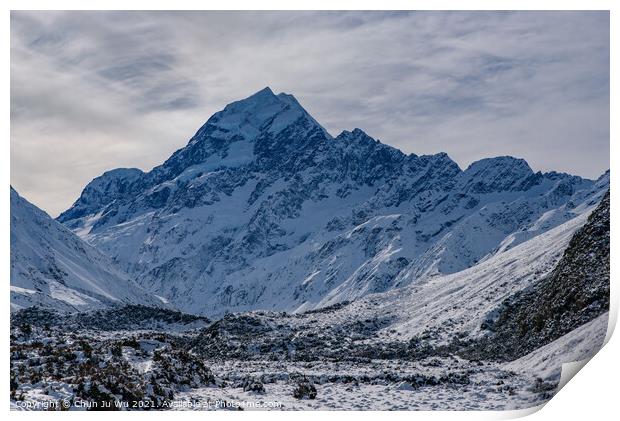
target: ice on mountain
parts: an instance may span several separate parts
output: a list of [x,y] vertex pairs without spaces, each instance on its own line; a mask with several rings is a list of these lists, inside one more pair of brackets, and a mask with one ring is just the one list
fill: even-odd
[[[488,158],[475,162],[463,171],[445,153],[417,156],[381,143],[357,128],[332,138],[290,94],[274,94],[268,87],[247,98],[230,104],[209,119],[183,149],[174,153],[165,163],[138,177],[111,201],[109,193],[102,194],[108,204],[94,207],[82,197],[62,217],[62,222],[117,261],[143,285],[186,311],[214,314],[263,308],[287,310],[307,309],[415,283],[417,279],[455,273],[508,250],[578,216],[594,207],[606,187],[604,179],[598,182],[558,173],[535,173],[524,160],[511,157]],[[366,229],[364,223],[399,214],[398,221]],[[346,234],[360,226],[360,236]]]

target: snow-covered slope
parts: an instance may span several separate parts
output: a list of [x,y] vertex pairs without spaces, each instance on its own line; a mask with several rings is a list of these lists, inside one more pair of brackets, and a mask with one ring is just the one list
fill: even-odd
[[528,289],[512,296],[503,302],[501,307],[495,316],[484,323],[489,333],[485,339],[476,343],[474,347],[478,355],[485,358],[512,359],[520,357],[552,341],[597,317],[601,314],[609,311],[610,281],[610,196],[608,191],[597,207],[590,215],[586,224],[576,232],[553,271]]
[[[150,387],[153,382],[164,385],[165,399],[188,403],[187,408],[207,409],[196,404],[225,400],[270,401],[283,402],[284,409],[522,409],[542,404],[554,396],[562,363],[593,355],[602,345],[608,313],[579,326],[588,319],[580,318],[566,335],[539,342],[539,347],[518,359],[513,355],[497,355],[488,358],[470,350],[486,338],[494,338],[487,327],[511,298],[530,291],[546,289],[547,280],[576,263],[587,273],[599,264],[597,258],[586,258],[589,253],[596,254],[607,237],[598,233],[599,226],[607,224],[601,214],[609,203],[604,199],[595,211],[582,214],[458,273],[438,276],[426,274],[400,289],[368,295],[354,301],[294,314],[277,311],[258,311],[230,314],[212,322],[199,317],[135,307],[101,311],[90,314],[63,316],[40,310],[23,310],[12,315],[12,342],[15,346],[11,361],[11,407],[23,409],[22,401],[44,402],[51,398],[101,399],[102,394],[114,389],[115,399],[131,400],[138,390],[145,400],[160,402],[161,390]],[[82,357],[55,365],[54,381],[49,381],[48,367],[41,363],[44,349],[33,345],[39,341],[51,344],[58,354],[84,354],[83,342],[102,364],[94,365]],[[585,236],[600,241],[582,241]],[[112,389],[118,384],[132,387]],[[90,387],[79,387],[86,382]]]
[[209,119],[186,145],[161,165],[144,174],[138,170],[117,170],[108,172],[87,185],[80,199],[57,219],[113,259],[134,276],[143,287],[165,298],[183,311],[213,315],[253,309],[306,310],[404,286],[426,277],[456,273],[508,250],[592,209],[609,186],[608,172],[596,182],[565,174],[533,172],[526,161],[506,156],[477,161],[463,171],[444,153],[423,156],[407,155],[368,136],[361,130],[346,131],[333,138],[289,94],[275,94],[267,88],[247,98],[229,105]]
[[506,299],[533,286],[555,267],[574,234],[587,221],[588,212],[502,253],[494,256],[472,267],[456,273],[442,276],[425,276],[412,285],[381,294],[374,294],[350,304],[329,316],[328,323],[337,324],[341,320],[350,320],[372,317],[391,321],[378,334],[382,342],[420,337],[433,346],[448,345],[456,337],[473,339],[488,334],[483,327],[485,322],[496,314]]
[[[507,300],[526,291],[530,291],[545,283],[545,278],[558,271],[558,262],[562,266],[567,247],[588,218],[586,213],[502,253],[496,255],[472,267],[454,274],[420,278],[417,283],[383,293],[370,294],[355,301],[292,315],[280,312],[253,312],[228,315],[200,333],[193,346],[195,350],[214,358],[225,358],[235,355],[242,359],[259,359],[264,356],[264,350],[269,350],[270,357],[287,358],[306,360],[323,359],[333,360],[357,358],[422,359],[435,356],[460,355],[468,359],[503,361],[516,359],[528,353],[530,348],[521,353],[481,353],[479,348],[487,338],[494,338],[487,326],[501,311]],[[569,331],[565,331],[538,343],[540,348]],[[572,331],[585,323],[588,319],[584,319],[571,325]],[[556,361],[559,367],[563,361]],[[555,315],[548,316],[552,321]]]
[[606,312],[589,322],[566,334],[552,342],[516,360],[506,364],[506,368],[515,371],[526,371],[535,373],[540,377],[546,380],[550,379],[556,381],[560,380],[562,364],[585,360],[594,356],[604,344],[610,314]]
[[103,255],[45,213],[24,199],[11,187],[11,231],[10,235],[11,247],[11,309],[15,310],[35,305],[65,311],[84,311],[118,304],[129,303],[162,306],[162,302],[127,278],[128,276],[116,268],[108,257]]
[[[556,268],[573,236],[587,221],[587,212],[521,244],[458,273],[440,276],[425,276],[414,284],[382,293],[370,294],[355,301],[292,315],[279,312],[253,312],[228,315],[200,334],[193,345],[195,350],[214,358],[225,358],[236,355],[243,359],[260,358],[260,350],[269,350],[270,355],[304,360],[320,358],[332,360],[356,358],[419,359],[435,356],[462,354],[465,358],[504,361],[514,355],[501,353],[494,358],[471,351],[471,345],[479,345],[482,339],[493,338],[486,326],[499,314],[508,299],[537,286]],[[557,335],[547,341],[541,341],[540,347],[552,341]],[[578,328],[580,324],[574,323],[572,329]]]

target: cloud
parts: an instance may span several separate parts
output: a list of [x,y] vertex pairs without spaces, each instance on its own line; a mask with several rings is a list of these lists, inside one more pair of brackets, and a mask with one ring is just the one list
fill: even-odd
[[463,167],[483,157],[509,154],[525,158],[534,169],[564,171],[594,178],[609,167],[609,14],[605,12],[11,12],[11,182],[23,195],[55,216],[69,206],[87,182],[107,169],[125,166],[147,170],[164,161],[173,151],[183,146],[204,120],[227,104],[265,87],[294,94],[309,112],[333,134],[357,127],[404,151],[420,154],[445,151]]

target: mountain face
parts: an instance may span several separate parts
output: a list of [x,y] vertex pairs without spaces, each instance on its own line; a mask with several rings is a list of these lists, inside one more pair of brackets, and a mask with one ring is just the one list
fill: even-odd
[[[543,275],[558,270],[563,264],[562,254],[569,244],[574,244],[575,233],[582,231],[588,215],[583,214],[568,221],[505,252],[495,255],[472,267],[457,273],[439,276],[426,276],[410,285],[383,293],[371,294],[351,302],[346,302],[293,315],[287,313],[258,311],[227,315],[199,333],[192,345],[194,351],[212,358],[239,358],[244,361],[261,358],[259,350],[268,350],[270,357],[277,355],[276,360],[289,358],[304,361],[337,361],[350,359],[373,358],[397,359],[408,361],[447,355],[457,355],[463,351],[463,344],[475,343],[479,345],[482,338],[488,338],[488,328],[484,327],[485,322],[502,310],[504,302],[529,290],[534,286],[544,284]],[[512,353],[497,353],[505,360]],[[594,251],[588,243],[582,250]],[[491,343],[501,345],[505,337]],[[587,320],[572,325],[575,329]],[[548,306],[547,301],[536,310]],[[479,354],[470,359],[480,360]],[[471,353],[465,353],[464,357],[471,357]]]
[[71,209],[70,216],[66,211],[64,215],[73,218],[78,218],[89,214],[106,205],[112,201],[118,196],[125,194],[128,190],[129,185],[140,177],[143,173],[140,169],[131,169],[121,168],[109,171],[91,181],[82,192],[80,197],[76,203]]
[[597,182],[561,173],[535,173],[524,160],[508,157],[483,159],[462,170],[444,153],[433,155],[407,155],[368,136],[361,130],[345,131],[334,138],[313,119],[292,95],[274,93],[267,88],[214,114],[183,147],[161,165],[146,173],[133,169],[111,170],[89,183],[73,206],[57,219],[113,259],[143,287],[161,296],[183,311],[217,316],[227,312],[260,309],[296,311],[313,309],[416,283],[419,279],[456,273],[504,252],[592,209],[609,187],[609,174],[604,174]]
[[485,323],[485,327],[490,333],[483,341],[475,343],[473,349],[482,357],[500,358],[509,360],[520,357],[557,339],[563,335],[609,311],[610,289],[610,195],[608,191],[598,206],[590,215],[586,224],[575,233],[554,270],[537,283],[507,299],[502,305],[494,318]]
[[102,254],[45,213],[21,197],[15,190],[11,187],[11,274],[10,278],[11,292],[11,309],[16,310],[34,305],[68,312],[89,310],[123,304],[142,304],[162,307],[162,302],[141,288],[115,267],[110,258]]

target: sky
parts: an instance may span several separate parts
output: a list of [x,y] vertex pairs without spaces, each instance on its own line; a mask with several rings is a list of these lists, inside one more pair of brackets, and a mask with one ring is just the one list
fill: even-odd
[[117,167],[136,167],[146,171],[161,163],[184,144],[214,112],[269,85],[274,92],[290,92],[333,136],[356,127],[406,153],[427,154],[445,152],[464,169],[479,158],[510,155],[526,159],[534,170],[566,172],[595,179],[609,167],[609,46],[609,12],[131,12],[11,12],[11,183],[19,193],[54,217],[71,206],[90,179]]

